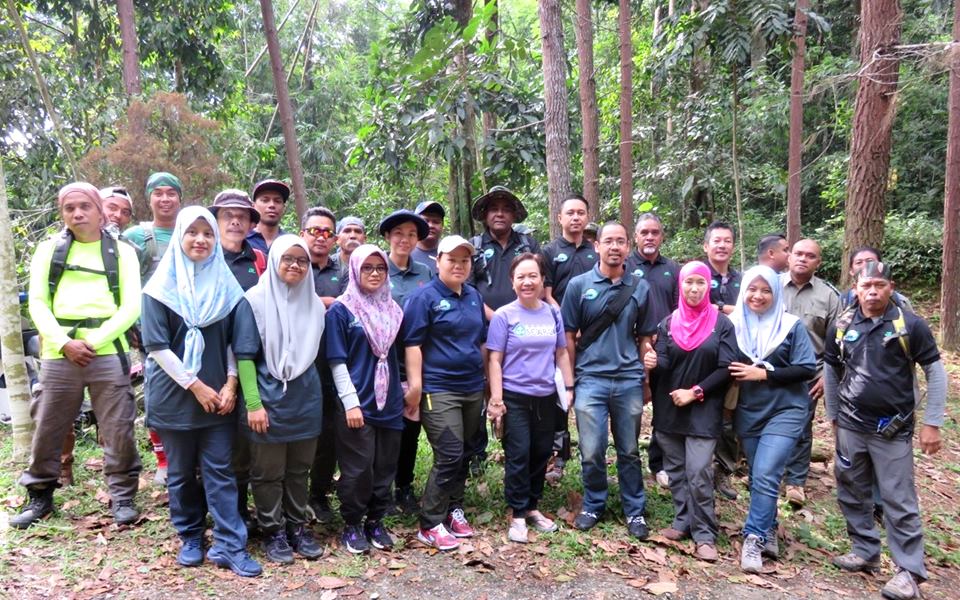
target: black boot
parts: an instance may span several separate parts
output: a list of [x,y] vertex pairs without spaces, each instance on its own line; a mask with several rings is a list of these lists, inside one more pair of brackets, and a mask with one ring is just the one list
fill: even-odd
[[53,512],[53,486],[40,489],[28,489],[29,497],[29,502],[20,514],[13,517],[9,520],[10,525],[18,529],[26,529],[41,519]]

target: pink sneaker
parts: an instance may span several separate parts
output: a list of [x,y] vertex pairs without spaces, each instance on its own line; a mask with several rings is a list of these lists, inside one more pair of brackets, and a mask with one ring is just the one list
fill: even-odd
[[428,529],[420,528],[417,537],[420,542],[426,545],[442,550],[451,550],[457,548],[460,544],[459,540],[449,533],[442,523],[432,528]]
[[466,519],[462,508],[454,508],[449,514],[445,524],[450,533],[458,538],[465,538],[474,536],[474,532]]

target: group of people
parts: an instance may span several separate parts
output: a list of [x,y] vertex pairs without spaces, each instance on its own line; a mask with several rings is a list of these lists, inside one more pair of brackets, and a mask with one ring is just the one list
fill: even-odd
[[[145,185],[154,219],[130,227],[133,205],[125,190],[76,182],[61,188],[58,199],[64,230],[39,245],[31,262],[30,313],[42,337],[41,391],[33,411],[37,426],[30,465],[20,478],[31,498],[10,524],[24,529],[53,511],[53,490],[66,482],[61,453],[87,387],[100,428],[113,515],[119,524],[134,524],[140,466],[133,426],[137,408],[128,375],[128,339],[146,357],[145,408],[161,481],[169,490],[171,522],[183,542],[176,561],[185,567],[203,564],[206,513],[215,524],[206,559],[246,577],[258,575],[262,567],[246,552],[248,531],[261,530],[266,560],[282,564],[324,553],[308,525],[311,517],[329,523],[335,472],[344,549],[358,554],[395,545],[384,519],[392,507],[419,515],[419,541],[445,551],[474,534],[464,509],[465,481],[486,455],[488,418],[504,446],[504,495],[511,512],[507,538],[527,543],[529,526],[546,534],[559,526],[538,508],[547,479],[561,479],[571,451],[568,412],[575,412],[584,496],[573,527],[588,531],[604,518],[608,497],[606,449],[612,431],[621,504],[628,533],[641,541],[649,535],[639,438],[644,402],[654,404],[648,467],[672,495],[676,517],[661,534],[671,540],[693,539],[699,560],[718,561],[715,495],[737,498],[728,478],[743,455],[749,468],[749,510],[742,530],[741,569],[760,573],[763,557],[778,558],[777,502],[783,487],[788,501],[801,507],[812,447],[812,423],[820,397],[835,431],[838,499],[853,543],[852,552],[833,561],[841,570],[876,571],[881,545],[873,517],[881,512],[897,573],[882,590],[888,598],[913,598],[925,577],[920,519],[913,482],[912,436],[917,408],[915,365],[920,365],[929,384],[919,444],[927,454],[938,451],[946,394],[945,372],[931,330],[898,293],[878,250],[863,247],[851,253],[852,289],[845,295],[815,275],[821,259],[817,242],[766,235],[758,245],[758,265],[741,274],[730,266],[736,239],[731,225],[713,222],[704,235],[705,260],[680,264],[660,254],[665,229],[656,214],[642,214],[631,237],[623,224],[608,222],[590,232],[587,200],[575,195],[563,201],[557,218],[563,235],[543,247],[516,226],[528,216],[520,198],[499,185],[475,200],[471,214],[485,229],[471,239],[442,235],[445,210],[435,201],[391,213],[377,227],[389,252],[367,242],[364,221],[316,206],[303,215],[298,236],[279,227],[290,189],[280,180],[262,180],[251,193],[224,189],[208,208],[182,205],[182,185],[171,173],[155,173]],[[413,477],[421,428],[433,449],[433,463],[419,499]]]

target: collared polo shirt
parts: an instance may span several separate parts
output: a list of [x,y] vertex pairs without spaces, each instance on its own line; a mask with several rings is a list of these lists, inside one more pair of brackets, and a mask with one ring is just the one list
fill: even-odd
[[[268,255],[269,247],[264,237],[255,227],[247,235],[246,239],[251,245],[253,247],[263,252],[265,256]],[[286,233],[281,227],[279,230],[278,236]]]
[[810,281],[800,286],[794,283],[789,273],[784,273],[779,276],[783,287],[783,299],[786,312],[798,316],[806,327],[811,339],[818,362],[818,369],[822,368],[822,364],[826,333],[828,326],[835,322],[841,311],[839,291],[835,287],[818,277],[813,276]]
[[437,249],[435,248],[430,251],[426,251],[416,246],[411,253],[411,259],[424,264],[430,271],[432,275],[437,275],[437,265],[436,261],[437,255]]
[[546,276],[545,287],[552,287],[552,295],[558,304],[562,302],[563,297],[570,280],[574,277],[589,271],[597,262],[598,256],[593,244],[584,239],[578,247],[564,237],[560,237],[547,244],[541,251],[546,263]]
[[525,252],[540,253],[540,246],[532,237],[512,231],[507,246],[504,247],[490,235],[489,231],[484,231],[483,235],[477,236],[471,241],[478,249],[474,258],[471,279],[486,305],[495,310],[513,301],[516,297],[509,275],[509,271],[512,260],[517,256]]
[[846,429],[868,433],[877,433],[879,419],[892,417],[898,413],[905,416],[911,415],[911,425],[900,432],[902,437],[913,435],[912,415],[916,402],[913,390],[914,375],[913,362],[925,366],[940,360],[940,355],[934,338],[926,322],[911,312],[902,310],[912,361],[907,358],[899,341],[893,321],[898,317],[898,307],[891,301],[882,317],[873,319],[864,316],[858,307],[842,341],[843,353],[836,339],[836,324],[831,324],[827,331],[824,358],[827,365],[843,368],[838,390],[838,425]]
[[480,347],[485,338],[485,322],[482,299],[476,289],[465,283],[459,295],[446,286],[438,277],[411,293],[405,304],[402,332],[405,347],[419,346],[422,353],[422,369],[423,391],[427,393],[452,392],[468,394],[480,392],[484,389],[484,373]]
[[255,268],[256,258],[253,247],[245,239],[239,252],[233,252],[223,248],[224,258],[227,264],[241,288],[245,291],[256,285],[259,280],[259,276]]
[[347,278],[343,276],[342,271],[338,262],[333,256],[329,256],[327,261],[323,268],[319,268],[314,264],[311,265],[314,277],[315,290],[318,296],[323,297],[331,297],[335,298],[342,294],[346,287]]
[[407,269],[400,269],[388,257],[389,282],[391,295],[394,301],[402,308],[408,296],[415,290],[423,286],[431,280],[431,274],[426,265],[410,259]]
[[[637,337],[655,334],[658,324],[650,308],[649,285],[640,278],[630,300],[615,321],[587,348],[576,352],[576,377],[588,375],[624,379],[631,378],[642,379],[644,371],[637,346]],[[582,330],[599,317],[605,307],[624,285],[631,285],[637,278],[631,273],[627,273],[616,283],[601,273],[598,266],[594,266],[591,270],[572,279],[567,288],[561,310],[563,326],[568,333]]]
[[635,249],[627,258],[625,267],[627,271],[646,280],[651,289],[651,300],[657,322],[659,322],[677,308],[679,297],[679,277],[680,265],[675,261],[665,257],[660,253],[654,261],[649,261]]
[[709,267],[711,274],[711,280],[710,301],[714,304],[721,302],[725,305],[732,305],[736,304],[740,291],[742,274],[730,266],[728,266],[728,272],[726,277],[722,276],[706,258],[702,261]]

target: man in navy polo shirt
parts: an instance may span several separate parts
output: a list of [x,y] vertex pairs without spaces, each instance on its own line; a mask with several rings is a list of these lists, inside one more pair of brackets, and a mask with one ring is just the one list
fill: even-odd
[[284,233],[280,225],[290,193],[290,187],[281,181],[272,179],[267,179],[257,183],[253,189],[252,196],[255,207],[260,216],[259,221],[248,234],[247,239],[252,246],[267,255],[274,239]]
[[440,203],[433,201],[423,201],[417,205],[414,212],[426,221],[428,228],[428,235],[420,240],[411,254],[412,259],[426,265],[434,276],[437,272],[436,258],[438,244],[442,236],[445,215],[445,211]]
[[[608,442],[608,426],[613,433],[621,498],[630,534],[639,539],[647,538],[648,528],[644,519],[645,497],[638,439],[643,406],[644,372],[639,349],[648,344],[658,325],[650,307],[648,283],[624,270],[624,261],[629,251],[629,241],[625,227],[612,221],[599,228],[596,249],[600,256],[599,263],[589,272],[573,278],[567,287],[562,307],[562,316],[576,377],[575,411],[579,435],[584,491],[583,506],[573,525],[582,531],[595,527],[605,511],[608,487],[605,455]],[[606,327],[599,331],[596,323],[609,314]]]

